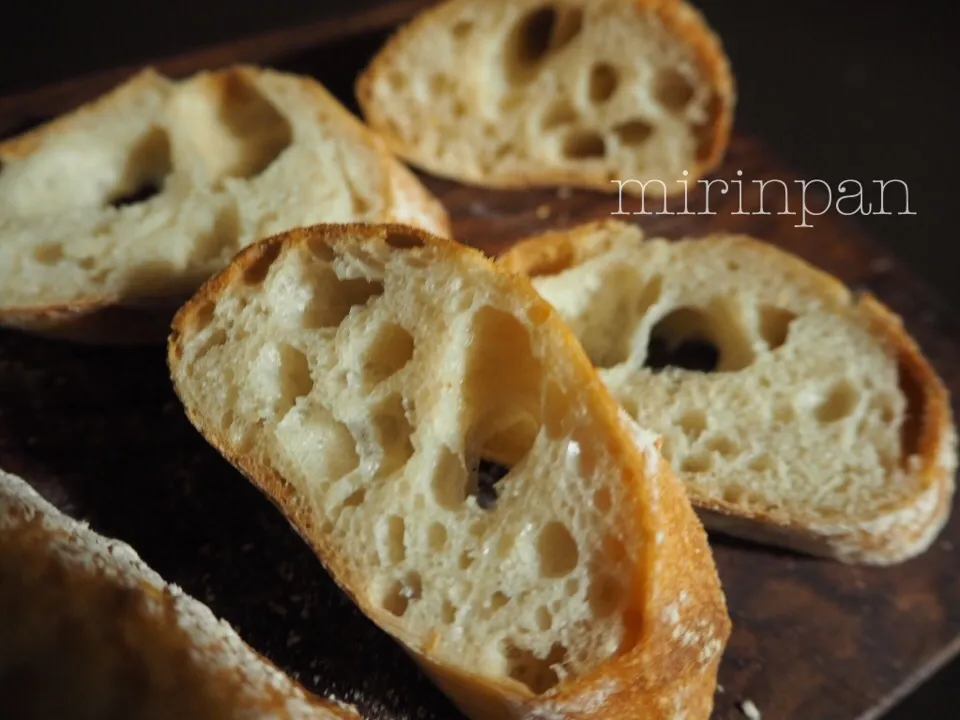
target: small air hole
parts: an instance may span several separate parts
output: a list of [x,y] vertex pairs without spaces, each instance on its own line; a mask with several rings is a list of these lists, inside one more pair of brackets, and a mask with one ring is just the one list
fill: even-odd
[[441,619],[444,624],[451,625],[456,621],[456,611],[450,600],[444,599],[441,606]]
[[819,422],[825,424],[838,421],[852,414],[857,404],[859,397],[857,389],[847,381],[842,381],[833,387],[816,409],[816,416]]
[[775,406],[774,413],[774,419],[781,424],[788,424],[793,422],[797,419],[797,414],[795,409],[789,400],[782,400]]
[[477,484],[476,495],[476,500],[479,507],[485,510],[493,509],[497,503],[498,497],[497,484],[509,473],[509,469],[491,460],[481,459],[475,472]]
[[619,76],[616,68],[607,63],[597,63],[592,69],[590,73],[588,85],[588,92],[591,102],[597,104],[606,102],[612,97],[618,87]]
[[681,470],[690,473],[702,473],[711,470],[713,466],[713,458],[709,455],[701,454],[697,454],[684,458],[681,464]]
[[681,428],[685,435],[692,441],[697,440],[707,427],[707,416],[703,411],[697,410],[686,411],[680,418],[679,423]]
[[654,86],[654,95],[658,102],[670,111],[677,112],[685,108],[690,102],[694,95],[694,87],[681,73],[671,69],[661,70],[657,76]]
[[563,99],[552,104],[542,117],[541,124],[544,130],[551,130],[566,125],[570,124],[577,120],[578,114],[575,108],[568,102]]
[[33,258],[39,263],[45,265],[53,265],[59,262],[64,256],[62,244],[57,243],[46,243],[37,246],[33,252]]
[[402,617],[406,612],[411,601],[419,600],[422,593],[422,581],[418,573],[409,573],[403,581],[396,581],[392,583],[382,602],[384,609],[398,617]]
[[448,532],[446,528],[442,523],[435,522],[430,525],[428,532],[427,539],[429,549],[434,552],[440,552],[445,548],[448,537]]
[[588,595],[588,601],[595,618],[606,618],[613,614],[620,602],[623,591],[621,585],[615,578],[605,575],[592,582]]
[[389,84],[394,91],[401,92],[405,90],[408,86],[408,81],[406,76],[400,72],[394,72],[389,75],[388,80]]
[[731,485],[723,489],[722,495],[723,501],[733,504],[738,504],[743,500],[746,494],[745,489],[738,485]]
[[421,237],[412,233],[408,233],[392,232],[387,235],[386,242],[389,246],[397,249],[406,250],[424,247],[425,243]]
[[498,610],[503,608],[510,600],[509,596],[500,591],[496,591],[492,595],[489,601],[489,605],[492,611],[496,612]]
[[610,490],[607,488],[599,488],[594,493],[593,499],[594,505],[599,512],[606,512],[610,510],[612,506],[612,500]]
[[566,138],[563,148],[563,153],[567,158],[576,160],[583,159],[603,158],[606,154],[606,144],[602,135],[594,131],[575,131]]
[[253,258],[251,262],[247,265],[243,273],[243,281],[249,285],[260,285],[266,278],[270,269],[281,253],[282,246],[279,242],[269,241],[262,243],[252,252]]
[[532,652],[518,646],[508,639],[504,644],[503,654],[507,661],[507,667],[508,675],[513,679],[527,686],[534,694],[539,695],[546,692],[558,684],[559,678],[555,666],[562,665],[566,659],[567,651],[563,645],[555,642],[546,658],[540,658]]
[[406,556],[405,539],[405,521],[399,516],[394,515],[387,518],[386,541],[387,555],[390,562],[395,565],[403,562]]
[[469,20],[460,20],[454,24],[451,32],[454,37],[458,39],[464,39],[471,34],[474,28],[474,23]]
[[737,454],[737,448],[734,442],[729,438],[723,435],[719,435],[710,438],[706,446],[711,450],[717,453],[723,457],[729,459]]
[[560,578],[569,575],[577,566],[579,562],[579,551],[575,540],[567,527],[561,522],[555,521],[549,523],[541,530],[537,545],[540,564],[540,573],[543,578]]
[[786,341],[791,323],[797,318],[796,314],[788,310],[776,307],[766,306],[760,310],[760,333],[771,351],[781,347]]
[[160,183],[149,182],[137,188],[131,192],[112,199],[109,203],[112,207],[119,208],[143,203],[160,194],[162,187]]
[[754,472],[763,473],[770,471],[774,469],[774,465],[771,457],[765,454],[761,454],[751,459],[747,468]]
[[474,563],[474,559],[470,552],[465,550],[460,555],[458,563],[458,567],[462,570],[466,570],[470,568]]
[[542,632],[547,632],[553,627],[553,618],[552,614],[548,608],[542,606],[537,609],[535,615],[536,627]]
[[359,507],[365,501],[366,495],[366,490],[363,488],[359,488],[349,495],[343,503],[344,507]]
[[637,119],[622,123],[614,127],[613,131],[623,146],[635,146],[640,145],[647,141],[653,133],[653,127],[648,121]]

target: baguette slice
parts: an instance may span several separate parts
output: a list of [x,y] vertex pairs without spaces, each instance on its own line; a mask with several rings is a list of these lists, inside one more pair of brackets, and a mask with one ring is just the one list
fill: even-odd
[[214,617],[210,609],[160,577],[125,543],[105,537],[57,509],[20,478],[0,470],[0,644],[0,696],[3,700],[3,717],[18,720],[60,718],[75,720],[160,720],[165,717],[180,720],[297,720],[360,720],[353,707],[314,697],[245,644],[227,623]]
[[479,252],[406,226],[327,225],[293,231],[249,247],[181,309],[174,322],[167,356],[176,389],[195,428],[282,510],[348,595],[368,616],[402,645],[447,695],[473,720],[708,718],[712,706],[717,667],[731,627],[706,534],[656,446],[656,437],[638,429],[608,395],[570,332],[525,280],[500,271]]
[[674,192],[714,169],[726,154],[735,103],[734,79],[720,41],[697,10],[680,0],[453,0],[429,8],[391,38],[357,81],[357,94],[364,116],[400,156],[431,173],[468,183],[500,188],[563,185],[616,193],[622,180],[624,193],[635,194],[659,195]]
[[408,222],[444,235],[450,233],[446,211],[405,166],[389,154],[384,143],[313,79],[247,66],[238,66],[174,81],[148,68],[90,104],[22,136],[0,142],[0,324],[92,342],[163,341],[175,309],[209,276],[223,267],[238,250],[260,237],[313,222]]
[[947,390],[897,317],[870,294],[855,295],[836,279],[772,245],[748,237],[719,235],[676,242],[647,238],[633,225],[607,221],[542,235],[517,244],[497,260],[502,267],[526,275],[573,329],[610,390],[634,419],[664,435],[664,452],[677,469],[708,528],[846,562],[883,565],[903,561],[927,550],[948,519],[955,487],[956,435]]

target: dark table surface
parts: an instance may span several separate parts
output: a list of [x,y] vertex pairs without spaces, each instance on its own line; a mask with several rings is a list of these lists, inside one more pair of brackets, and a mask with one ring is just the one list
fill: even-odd
[[[953,21],[933,4],[882,0],[809,0],[800,4],[765,0],[698,0],[698,4],[723,38],[738,78],[739,100],[736,123],[741,131],[767,138],[796,169],[809,178],[820,178],[835,189],[845,179],[859,180],[867,189],[866,199],[879,206],[878,180],[902,179],[908,186],[911,215],[868,215],[857,218],[869,231],[936,288],[946,304],[960,308],[960,282],[956,281],[960,248],[953,219],[958,203],[953,175],[960,166],[960,62]],[[147,62],[207,44],[377,5],[377,0],[206,0],[131,3],[107,0],[66,3],[37,0],[17,4],[16,21],[11,10],[4,10],[5,39],[0,45],[0,96],[34,89],[41,85],[124,64]],[[884,719],[955,718],[960,698],[960,661],[952,663]]]

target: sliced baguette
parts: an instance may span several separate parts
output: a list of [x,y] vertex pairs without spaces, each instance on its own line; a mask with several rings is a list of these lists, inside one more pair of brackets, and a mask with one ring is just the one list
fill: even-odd
[[198,292],[175,318],[167,355],[172,377],[188,416],[201,434],[282,510],[355,604],[405,648],[445,693],[473,720],[605,718],[611,720],[707,719],[712,706],[717,667],[731,627],[705,532],[650,435],[638,429],[608,395],[570,332],[525,280],[500,271],[479,252],[406,226],[327,225],[293,231],[249,247]]
[[[260,237],[314,222],[406,222],[446,236],[450,231],[446,211],[405,166],[388,153],[383,142],[313,79],[247,66],[238,66],[174,81],[148,68],[94,102],[40,128],[0,144],[0,324],[92,342],[163,341],[175,309],[209,276],[223,267],[238,250]],[[142,323],[131,309],[149,306],[152,317]]]
[[[707,528],[852,563],[893,564],[920,554],[929,547],[949,517],[955,485],[956,433],[947,390],[897,317],[870,294],[855,295],[838,280],[770,244],[749,237],[719,235],[676,242],[644,238],[638,227],[608,220],[524,240],[497,259],[501,267],[526,275],[574,331],[612,393],[638,422],[664,435],[664,452],[678,470]],[[705,366],[657,368],[665,351],[689,341],[710,343],[719,355],[714,373]]]
[[75,720],[162,720],[228,720],[360,720],[354,708],[335,701],[315,698],[244,643],[229,625],[215,617],[209,608],[161,578],[125,543],[105,537],[56,508],[19,477],[0,471],[0,641],[0,697],[3,701],[3,717],[18,720],[64,718]]
[[624,192],[652,196],[681,190],[681,180],[694,181],[714,169],[727,151],[735,103],[735,83],[720,41],[697,10],[682,0],[451,0],[429,8],[391,38],[357,81],[357,96],[365,118],[401,157],[429,172],[468,183],[499,188],[564,185],[617,193],[622,180]]

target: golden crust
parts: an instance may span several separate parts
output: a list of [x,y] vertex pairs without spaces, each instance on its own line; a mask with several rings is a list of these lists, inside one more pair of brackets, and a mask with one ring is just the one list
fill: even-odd
[[[609,193],[614,192],[609,173],[584,171],[537,171],[529,173],[488,173],[480,177],[465,174],[436,159],[419,153],[394,132],[388,120],[389,113],[374,102],[374,85],[391,70],[396,56],[409,37],[415,37],[420,29],[427,26],[452,3],[463,0],[447,0],[424,10],[407,24],[392,34],[355,83],[355,94],[365,120],[387,143],[393,153],[410,163],[438,176],[451,178],[465,183],[503,189],[543,186],[569,186]],[[703,135],[694,165],[689,170],[688,181],[694,181],[709,174],[719,166],[730,142],[737,99],[736,81],[721,41],[700,12],[683,0],[621,0],[636,6],[639,12],[654,12],[666,29],[692,49],[699,67],[714,93],[707,125],[701,129]],[[637,192],[631,184],[625,184],[622,191],[628,194]],[[655,184],[649,194],[658,192]]]
[[[246,644],[204,606],[158,576],[124,543],[105,537],[58,511],[17,476],[0,473],[0,620],[4,641],[0,649],[5,708],[14,717],[47,717],[113,715],[134,719],[175,716],[184,720],[246,717],[280,720],[360,720],[352,708],[310,694]],[[130,681],[135,682],[136,694],[130,695]],[[9,680],[16,677],[16,692]]]
[[[331,225],[297,229],[262,241],[241,252],[228,267],[209,280],[175,316],[168,344],[168,366],[189,420],[209,442],[276,505],[315,552],[338,585],[377,624],[401,643],[421,667],[474,720],[530,720],[547,717],[569,720],[602,717],[611,720],[672,720],[683,710],[691,720],[708,718],[713,702],[717,668],[732,627],[705,532],[674,475],[662,459],[653,476],[647,476],[644,454],[630,438],[619,407],[606,391],[572,333],[526,280],[503,273],[478,251],[405,225]],[[445,257],[469,265],[484,264],[490,269],[490,281],[521,299],[529,312],[544,320],[538,327],[554,336],[564,352],[555,356],[555,362],[568,362],[588,393],[595,430],[609,438],[609,445],[623,470],[623,483],[634,491],[645,556],[632,585],[636,609],[630,619],[632,637],[618,655],[606,661],[588,675],[565,680],[546,695],[534,696],[526,687],[512,681],[494,682],[436,660],[429,645],[421,648],[410,642],[396,618],[365,602],[352,588],[362,587],[362,578],[349,577],[335,547],[330,546],[292,486],[258,453],[243,453],[205,419],[203,409],[195,406],[179,380],[185,338],[214,303],[258,263],[276,258],[289,248],[304,245],[333,247],[355,242],[384,243],[393,234],[438,248]]]
[[[898,563],[924,552],[947,523],[952,506],[957,465],[957,435],[947,389],[898,316],[869,293],[855,296],[839,279],[799,258],[753,237],[724,235],[721,240],[743,251],[762,255],[769,266],[778,268],[791,282],[802,283],[833,306],[851,311],[898,360],[902,387],[912,413],[904,430],[905,447],[914,447],[921,463],[911,471],[918,488],[912,497],[871,517],[850,517],[829,523],[812,513],[762,511],[703,494],[693,487],[686,488],[691,500],[706,527],[763,543],[852,563],[886,565]],[[560,272],[608,249],[626,235],[637,243],[643,238],[639,229],[613,219],[579,225],[571,230],[546,232],[520,241],[497,258],[498,265],[513,273],[530,277]],[[721,235],[702,239],[720,241]]]
[[[64,303],[56,303],[0,309],[0,325],[38,335],[85,344],[112,345],[160,344],[164,342],[173,313],[187,299],[181,287],[171,288],[170,293],[152,299],[148,305],[114,293],[93,294]],[[372,148],[380,160],[383,173],[381,195],[388,202],[384,220],[422,224],[436,234],[449,238],[452,232],[449,215],[440,201],[430,193],[408,169],[394,158],[381,138],[367,128],[319,83],[308,77],[297,77],[299,86],[314,98],[317,107],[337,125],[338,132],[358,143]],[[48,138],[67,131],[79,121],[108,111],[126,98],[152,88],[170,92],[177,82],[164,77],[152,68],[146,68],[99,98],[24,134],[0,143],[0,158],[22,158],[30,155]],[[236,65],[215,71],[206,71],[195,77],[204,76],[214,90],[226,93],[239,77],[255,85],[262,76],[278,72],[249,65]]]

